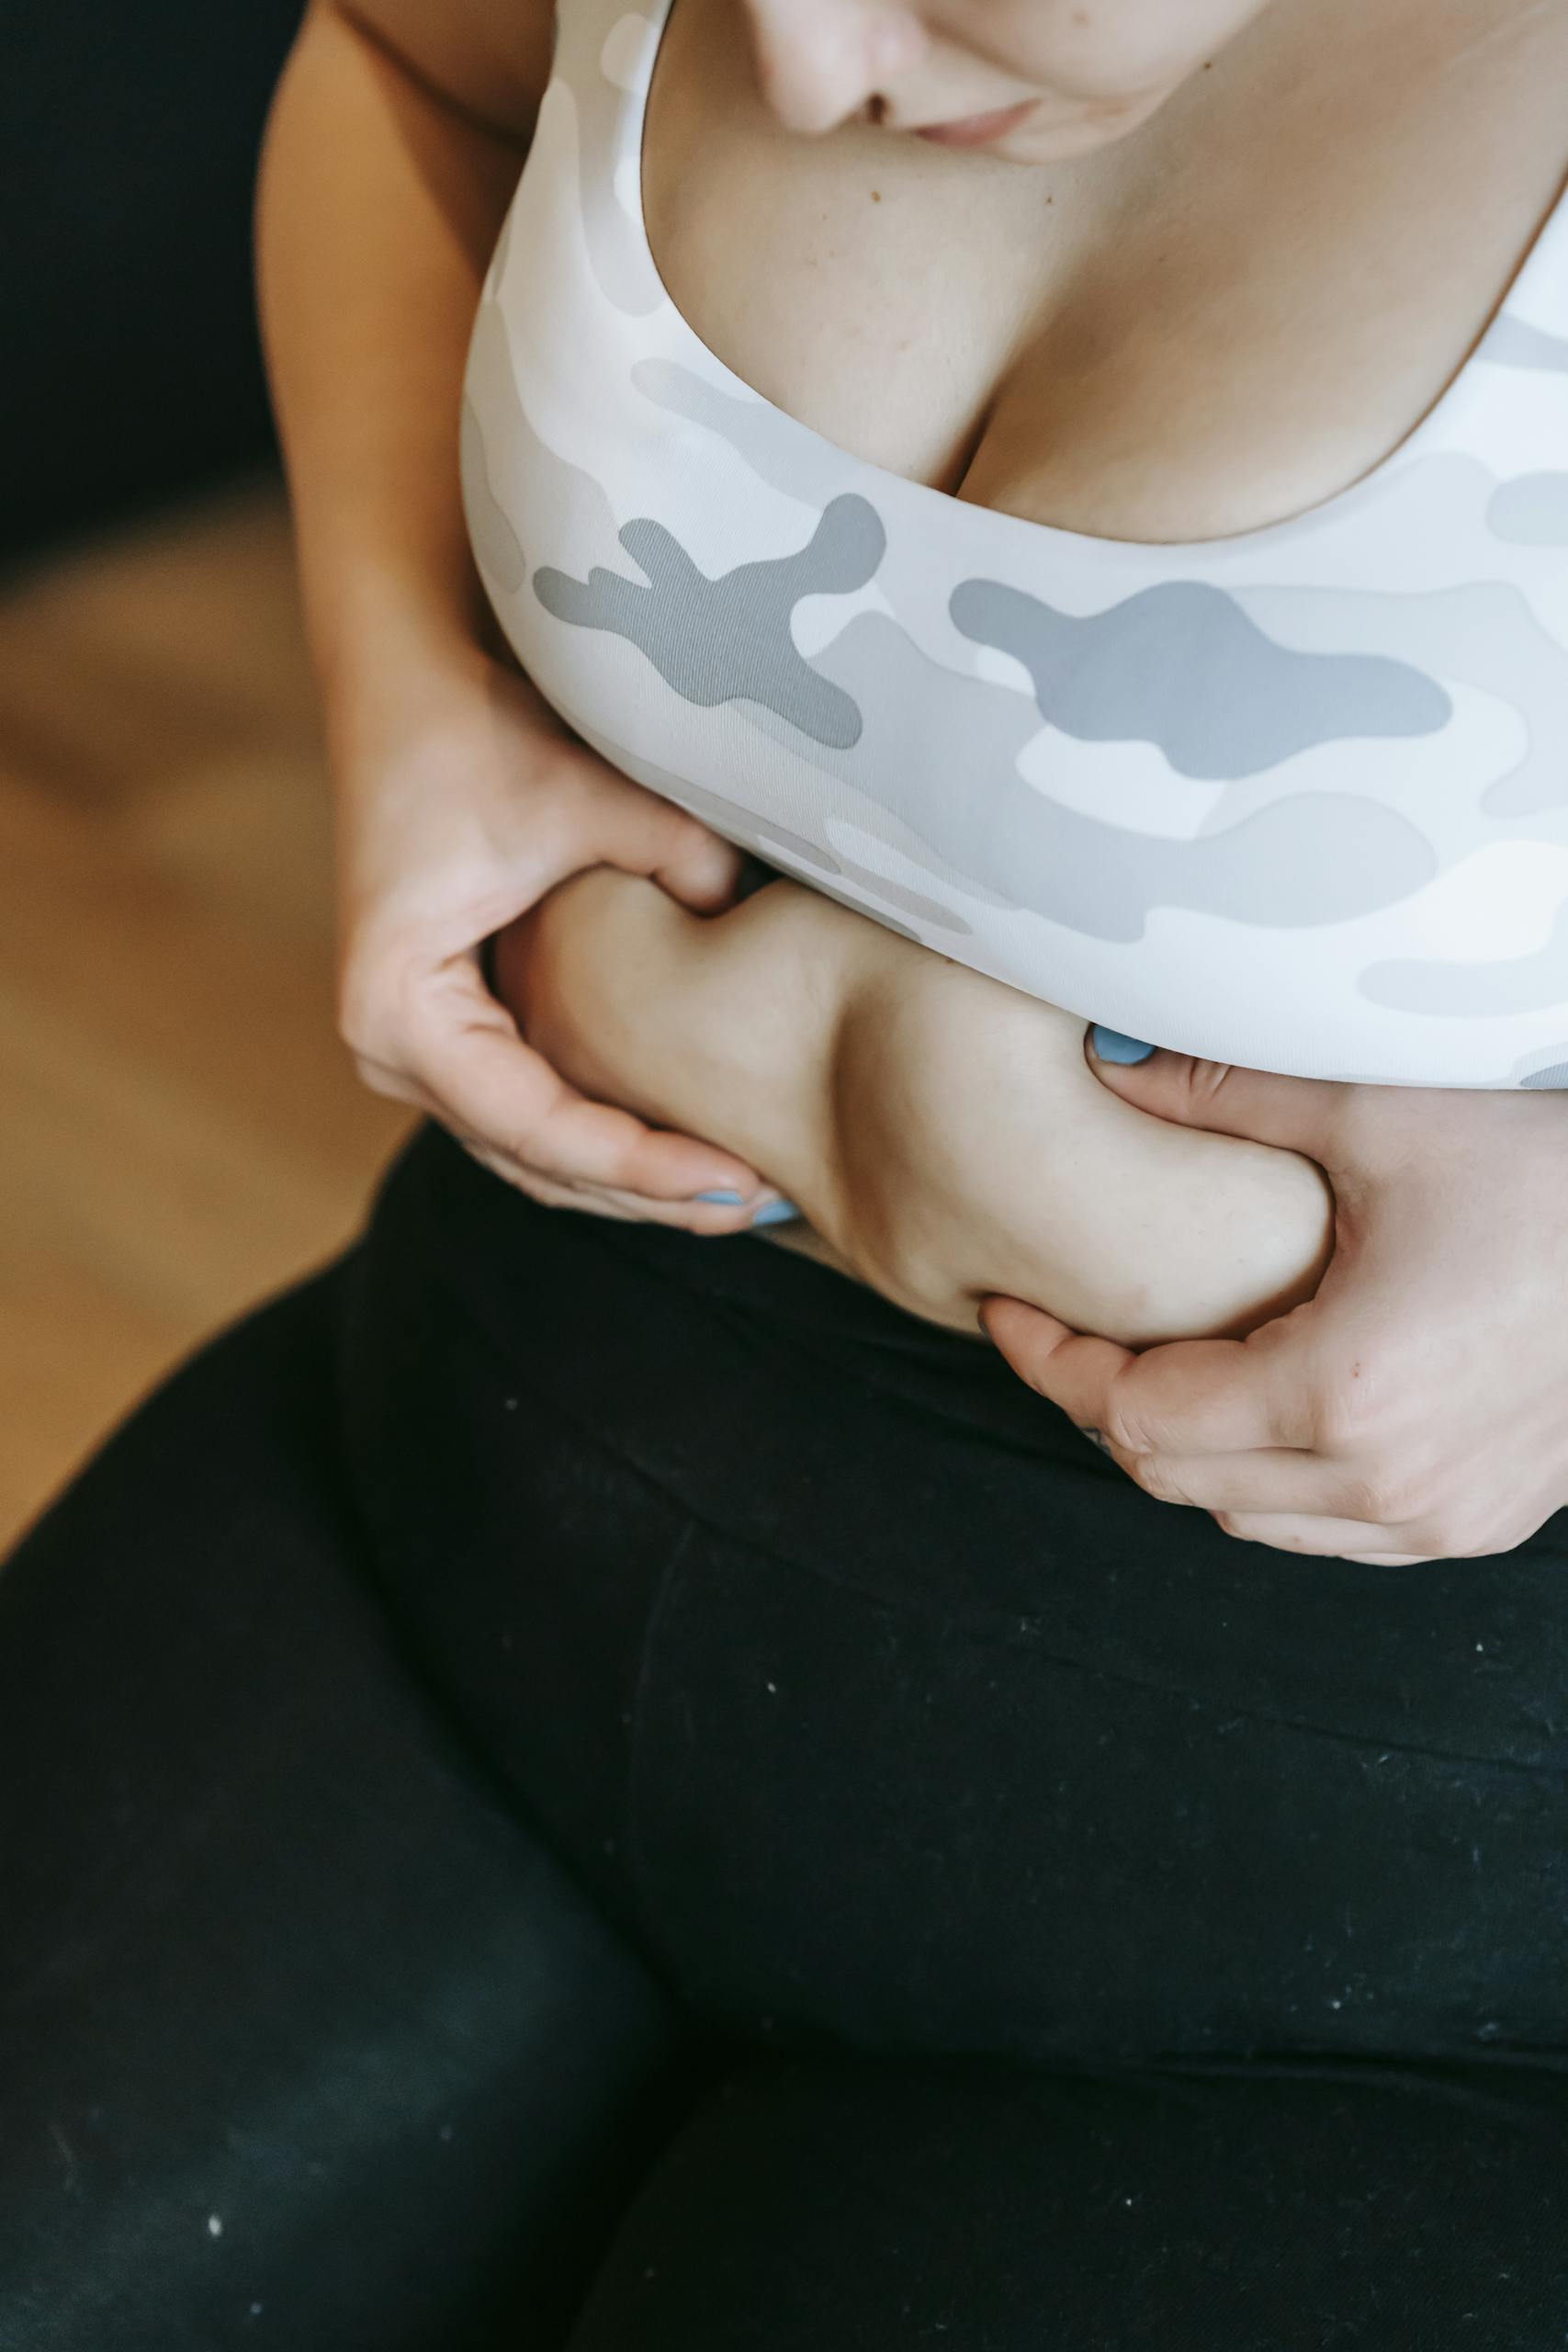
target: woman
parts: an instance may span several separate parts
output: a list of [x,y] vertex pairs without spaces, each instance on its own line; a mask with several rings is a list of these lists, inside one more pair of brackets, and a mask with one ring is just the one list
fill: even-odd
[[[1568,281],[1559,209],[1568,18],[1514,0],[916,6],[902,0],[564,0],[552,79],[545,8],[377,4],[310,16],[275,115],[261,206],[268,331],[343,808],[347,1030],[373,1079],[426,1102],[469,1145],[417,1144],[350,1259],[215,1346],[137,1417],[33,1535],[5,1584],[14,2163],[28,2199],[5,2319],[17,2343],[145,2345],[725,2346],[1556,2343],[1568,2284],[1561,1815],[1566,1225],[1560,1204],[1561,602]],[[1083,1059],[1087,1012],[1175,1047],[1142,1062],[1124,1035]],[[455,415],[472,328],[462,473],[483,608],[456,489]],[[1055,1412],[964,1329],[981,1299],[990,1331]],[[748,873],[727,840],[814,884]]]

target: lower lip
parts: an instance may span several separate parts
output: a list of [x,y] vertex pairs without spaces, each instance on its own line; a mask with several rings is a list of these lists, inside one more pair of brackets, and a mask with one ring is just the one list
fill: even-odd
[[952,122],[916,127],[916,135],[931,142],[956,147],[982,147],[995,142],[1018,128],[1033,112],[1037,100],[1029,100],[1005,109]]

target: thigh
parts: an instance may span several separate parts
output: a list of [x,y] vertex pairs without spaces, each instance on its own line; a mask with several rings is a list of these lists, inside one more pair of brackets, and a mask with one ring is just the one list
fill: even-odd
[[361,1580],[358,1530],[340,1488],[330,1372],[340,1275],[333,1274],[275,1306],[209,1348],[138,1413],[24,1544],[0,1587],[0,2346],[16,2352],[211,2352],[267,2340],[299,2352],[404,2352],[558,2341],[590,2262],[654,2141],[683,2101],[679,2039],[662,1994],[491,1785],[431,1704]]
[[743,1242],[703,1243],[535,1209],[441,1142],[406,1162],[374,1230],[352,1357],[356,1462],[389,1595],[478,1744],[705,2020],[722,2031],[1059,2064],[1279,2052],[1467,2059],[1560,2045],[1568,2000],[1562,1690],[1568,1686],[1568,1526],[1509,1558],[1397,1574],[1264,1552],[1140,1492],[979,1350],[920,1329],[825,1271]]
[[897,2344],[950,2352],[1269,2352],[1352,2343],[1411,2352],[1545,2352],[1561,2345],[1568,2279],[1568,2185],[1561,2160],[1568,2084],[1552,2076],[1269,2068],[1178,2078],[1078,2079],[821,2061],[755,2068],[721,2088],[677,2138],[637,2198],[570,2340],[572,2352],[883,2352]]

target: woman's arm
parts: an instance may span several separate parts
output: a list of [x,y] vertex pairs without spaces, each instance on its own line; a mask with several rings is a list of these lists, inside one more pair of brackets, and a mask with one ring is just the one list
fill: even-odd
[[547,73],[552,9],[541,0],[417,6],[412,0],[366,0],[362,7],[319,3],[310,8],[274,101],[262,162],[258,203],[259,280],[270,380],[291,484],[309,630],[345,767],[363,731],[378,732],[412,667],[416,681],[446,658],[469,658],[490,628],[468,549],[456,480],[456,428],[466,350],[484,272],[521,169]]
[[[263,161],[258,220],[264,338],[293,497],[309,631],[321,680],[338,811],[343,1028],[368,1083],[438,1115],[495,1170],[543,1199],[720,1232],[746,1223],[761,1198],[753,1171],[728,1154],[583,1102],[519,1037],[479,971],[479,944],[566,876],[603,862],[648,875],[699,908],[727,904],[738,872],[735,853],[691,819],[631,785],[569,737],[500,650],[468,554],[459,489],[458,416],[466,350],[485,267],[521,166],[547,72],[553,9],[541,0],[319,0],[310,8],[275,103]],[[716,1207],[696,1197],[717,1188],[740,1195],[740,1207]]]
[[980,1300],[998,1289],[1042,1303],[1079,1327],[1139,1346],[1181,1335],[1247,1329],[1311,1294],[1327,1255],[1331,1203],[1318,1170],[1294,1154],[1183,1130],[1134,1112],[1100,1085],[1083,1059],[1083,1023],[914,944],[818,894],[779,880],[720,918],[697,921],[643,884],[596,874],[574,881],[498,942],[497,985],[542,1048],[588,1092],[708,1134],[761,1167],[799,1206],[832,1256],[912,1312],[974,1332]]

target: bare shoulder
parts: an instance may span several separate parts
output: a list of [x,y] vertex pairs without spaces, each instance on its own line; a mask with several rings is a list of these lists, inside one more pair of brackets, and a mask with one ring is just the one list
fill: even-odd
[[526,140],[548,80],[556,10],[555,0],[322,0],[322,4],[389,51],[425,85],[501,135]]

